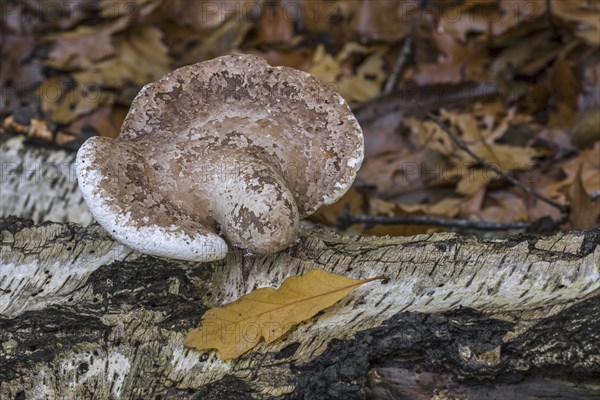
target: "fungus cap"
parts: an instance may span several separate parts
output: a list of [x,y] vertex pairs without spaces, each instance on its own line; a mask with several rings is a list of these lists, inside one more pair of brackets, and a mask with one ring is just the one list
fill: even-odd
[[276,252],[290,245],[297,238],[299,219],[310,215],[323,204],[331,204],[341,197],[352,184],[363,159],[363,138],[361,128],[341,96],[307,73],[287,67],[273,67],[260,57],[248,55],[230,55],[180,68],[145,86],[133,101],[118,138],[93,137],[83,144],[77,155],[76,168],[80,189],[94,217],[116,239],[144,253],[186,260],[210,261],[222,258],[227,254],[227,243],[261,254]]

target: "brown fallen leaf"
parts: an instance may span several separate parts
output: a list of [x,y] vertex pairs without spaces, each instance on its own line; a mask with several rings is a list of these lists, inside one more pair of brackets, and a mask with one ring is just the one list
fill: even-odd
[[571,130],[571,141],[577,146],[581,148],[587,147],[593,145],[595,142],[600,141],[600,110],[596,109],[583,110],[576,120]]
[[415,214],[424,213],[425,215],[438,216],[452,218],[458,214],[460,210],[460,204],[464,201],[460,198],[452,198],[448,197],[434,204],[398,204],[398,207],[403,211],[410,214]]
[[294,20],[287,15],[288,11],[286,7],[280,2],[276,3],[265,4],[265,9],[261,16],[256,28],[257,42],[262,43],[287,44],[293,43],[294,38]]
[[580,165],[583,161],[583,167],[581,173],[581,179],[584,189],[588,193],[595,193],[600,191],[600,165],[598,161],[600,158],[600,142],[596,142],[593,148],[580,151],[578,156],[560,163],[558,165],[560,169],[567,176],[563,179],[555,182],[548,182],[545,186],[541,188],[543,194],[563,202],[566,201],[564,194],[577,178]]
[[[257,19],[251,18],[245,13],[255,5],[260,8],[263,0],[255,0],[253,1],[247,1],[247,5],[240,8],[240,2],[237,2],[237,7],[232,4],[235,8],[236,12],[225,18],[223,23],[206,37],[198,46],[190,48],[180,61],[180,65],[191,64],[200,61],[224,55],[241,45],[249,31],[256,25]],[[200,13],[202,16],[207,13]],[[187,1],[186,3],[195,3]]]
[[[544,149],[538,148],[514,146],[499,144],[478,143],[470,146],[471,150],[481,158],[486,161],[495,165],[504,171],[517,170],[526,170],[532,168],[535,164],[534,158],[542,156],[547,153]],[[459,153],[464,163],[473,162],[471,156],[465,153]]]
[[425,85],[439,83],[457,83],[470,80],[484,80],[486,72],[485,65],[487,56],[486,49],[482,46],[478,44],[466,43],[461,43],[450,35],[449,34],[437,34],[430,36],[440,53],[436,62],[418,64],[416,67],[407,69],[407,77],[413,80],[419,85]]
[[[203,1],[175,0],[170,0],[165,8],[163,5],[161,12],[166,14],[173,21],[177,21],[178,24],[190,27],[196,31],[208,30],[221,27],[224,23],[230,19],[234,19],[239,22],[243,19],[250,20],[254,17],[253,11],[255,11],[254,7],[258,7],[256,2],[249,0],[220,0],[216,2]],[[273,21],[274,17],[274,10],[269,10],[269,16]],[[161,0],[159,2],[166,3]]]
[[568,197],[570,201],[570,208],[569,221],[574,229],[583,229],[595,226],[600,215],[600,198],[593,201],[591,199],[584,187],[582,179],[582,164],[580,164],[577,173],[576,177],[568,191]]
[[563,103],[571,109],[576,110],[578,106],[577,101],[577,97],[580,90],[580,85],[575,68],[571,64],[565,57],[561,57],[557,61],[551,74],[551,78],[549,82],[551,86],[551,91],[559,104]]
[[44,64],[53,68],[65,70],[80,68],[91,64],[114,54],[113,38],[113,34],[122,30],[127,26],[127,21],[123,19],[104,25],[91,27],[81,26],[72,31],[57,33],[53,33],[46,36],[45,40],[53,43],[53,47],[48,56],[48,60]]
[[460,194],[469,196],[477,193],[487,186],[488,183],[495,178],[495,173],[485,169],[479,168],[475,168],[462,175],[462,176],[456,187],[456,192]]
[[577,23],[575,34],[591,45],[600,46],[600,7],[597,2],[581,0],[575,1],[553,0],[551,8],[554,15],[567,21]]
[[399,41],[409,33],[413,25],[418,23],[419,19],[426,17],[418,10],[419,5],[417,2],[371,1],[363,2],[345,2],[350,4],[355,3],[357,8],[355,12],[356,17],[352,19],[355,31],[362,39],[395,42]]
[[199,350],[217,349],[224,360],[237,358],[257,345],[262,337],[266,343],[271,343],[280,337],[295,325],[315,315],[322,310],[334,304],[360,285],[374,280],[389,279],[383,276],[362,280],[358,280],[316,269],[308,271],[305,275],[289,277],[283,282],[279,289],[267,288],[257,289],[224,307],[219,307],[208,310],[203,316],[200,328],[190,331],[185,340],[185,346]]
[[[348,207],[348,212],[351,214],[361,214],[364,207],[366,199],[364,193],[359,192],[353,185],[339,200],[332,204],[323,206],[309,217],[309,221],[330,226],[335,226],[339,217],[343,212],[345,207]],[[356,231],[356,229],[352,229],[349,231]]]
[[528,222],[529,220],[526,204],[524,200],[512,192],[502,191],[491,193],[488,192],[486,201],[484,200],[483,208],[479,213],[475,214],[482,219],[485,220],[503,223],[510,223],[520,221]]

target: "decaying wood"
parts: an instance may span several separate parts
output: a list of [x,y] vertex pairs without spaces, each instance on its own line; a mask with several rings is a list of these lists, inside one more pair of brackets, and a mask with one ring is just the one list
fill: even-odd
[[[298,242],[284,253],[259,257],[232,251],[225,260],[209,264],[189,263],[143,256],[113,241],[99,226],[51,223],[36,225],[17,218],[0,219],[2,246],[0,273],[0,398],[121,399],[237,399],[264,398],[343,399],[421,399],[536,398],[587,399],[600,398],[600,231],[596,230],[539,238],[527,237],[502,241],[484,241],[448,234],[426,235],[404,238],[345,237],[324,229],[304,229]],[[360,279],[382,274],[391,276],[387,284],[372,282],[357,289],[339,303],[296,328],[283,339],[268,346],[262,344],[236,361],[223,362],[214,351],[199,353],[181,346],[186,332],[196,325],[207,308],[229,302],[259,286],[278,286],[288,276],[301,274],[314,267]]]

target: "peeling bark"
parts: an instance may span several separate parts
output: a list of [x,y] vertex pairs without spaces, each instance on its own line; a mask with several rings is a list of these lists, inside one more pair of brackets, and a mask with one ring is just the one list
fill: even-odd
[[[343,236],[324,229],[304,229],[299,240],[285,252],[259,257],[232,250],[226,259],[212,263],[190,263],[144,256],[116,243],[97,224],[85,228],[75,224],[45,223],[39,226],[22,219],[0,218],[2,237],[0,279],[0,399],[28,398],[221,399],[281,398],[300,399],[477,399],[481,398],[600,399],[600,230],[490,241],[449,234],[388,238]],[[373,282],[356,289],[347,298],[297,327],[280,340],[268,346],[263,343],[239,359],[223,363],[216,352],[195,352],[182,347],[183,338],[208,308],[229,302],[259,286],[279,286],[286,277],[301,274],[314,267],[359,279],[387,273],[391,279],[385,284]]]

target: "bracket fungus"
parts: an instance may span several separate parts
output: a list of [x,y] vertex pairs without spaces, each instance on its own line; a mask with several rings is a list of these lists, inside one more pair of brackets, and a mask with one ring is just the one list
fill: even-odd
[[343,195],[352,184],[363,158],[363,138],[360,126],[342,97],[307,73],[287,67],[273,67],[260,57],[248,55],[230,55],[180,68],[145,86],[133,101],[118,138],[93,137],[84,143],[77,154],[76,167],[79,186],[94,217],[114,238],[143,253],[191,261],[212,261],[226,257],[229,244],[259,254],[278,252],[293,243],[299,232],[299,219],[308,216],[322,205],[333,203]]

